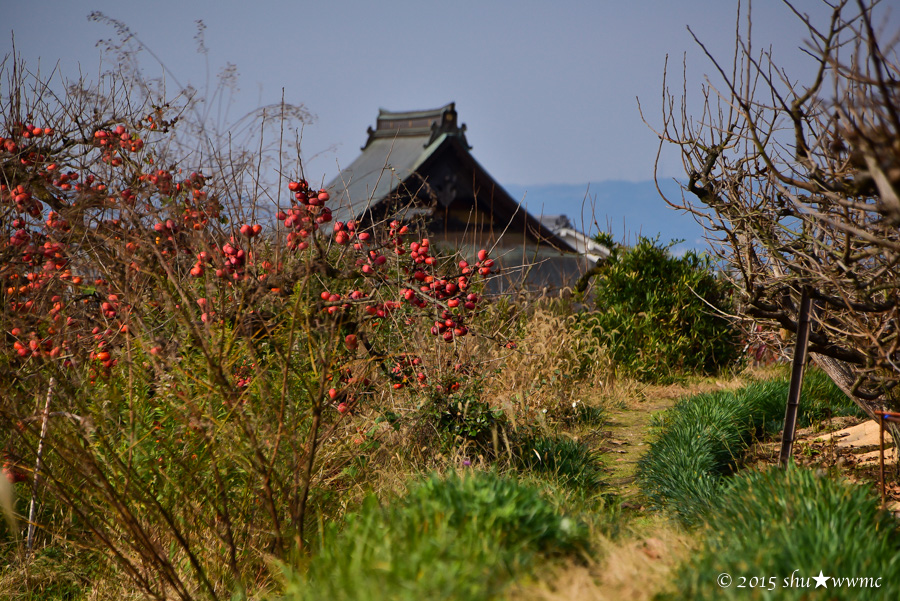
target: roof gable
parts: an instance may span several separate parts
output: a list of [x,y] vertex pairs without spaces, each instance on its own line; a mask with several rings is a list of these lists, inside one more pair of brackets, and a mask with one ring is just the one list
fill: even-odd
[[343,221],[362,218],[367,212],[393,196],[415,198],[423,191],[447,208],[456,197],[458,191],[481,209],[493,215],[498,223],[522,234],[528,239],[567,252],[575,250],[569,244],[532,216],[509,195],[472,156],[464,134],[466,125],[458,126],[454,102],[440,108],[423,111],[393,112],[380,110],[376,129],[368,128],[369,136],[361,154],[328,185],[335,203],[334,219]]
[[328,186],[334,200],[335,218],[344,221],[361,217],[369,207],[383,200],[394,192],[413,175],[420,164],[430,156],[444,139],[440,139],[427,146],[423,146],[423,138],[418,136],[407,136],[392,138],[386,137],[370,140],[362,153],[348,166],[344,168]]

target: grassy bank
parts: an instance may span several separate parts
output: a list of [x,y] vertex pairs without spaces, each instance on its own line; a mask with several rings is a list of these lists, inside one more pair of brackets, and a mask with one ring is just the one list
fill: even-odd
[[[895,520],[880,509],[878,500],[869,487],[856,485],[805,469],[793,467],[786,470],[772,468],[765,472],[753,472],[734,478],[709,509],[707,525],[702,529],[700,549],[678,571],[675,587],[680,592],[669,599],[837,599],[900,599],[900,533]],[[833,577],[820,589],[810,578],[821,575]],[[841,581],[848,578],[870,579],[866,583]],[[717,580],[727,573],[728,581]]]
[[[726,477],[738,470],[746,450],[757,438],[776,434],[782,426],[789,382],[785,373],[775,377],[751,382],[736,391],[721,391],[684,398],[656,421],[657,436],[639,465],[639,479],[643,491],[654,506],[671,512],[686,525],[698,524],[720,492]],[[813,369],[806,374],[801,398],[798,425],[804,427],[819,420],[836,415],[856,415],[859,411],[821,371]]]
[[469,472],[463,475],[434,476],[412,484],[409,493],[397,499],[368,498],[359,512],[350,514],[342,528],[334,524],[327,528],[320,545],[301,571],[290,575],[284,599],[291,601],[311,600],[446,599],[488,600],[497,597],[517,574],[531,570],[535,563],[557,557],[579,557],[589,551],[588,528],[578,517],[566,515],[551,499],[541,495],[535,486],[520,482],[513,476],[502,476],[494,472]]

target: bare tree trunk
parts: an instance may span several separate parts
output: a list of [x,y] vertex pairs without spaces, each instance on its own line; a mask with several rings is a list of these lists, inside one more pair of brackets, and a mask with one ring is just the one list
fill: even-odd
[[850,398],[859,404],[870,417],[875,418],[874,410],[878,407],[868,406],[874,402],[855,399],[852,393],[852,389],[855,379],[850,365],[844,361],[816,353],[811,353],[811,357],[820,368],[827,373],[834,383]]

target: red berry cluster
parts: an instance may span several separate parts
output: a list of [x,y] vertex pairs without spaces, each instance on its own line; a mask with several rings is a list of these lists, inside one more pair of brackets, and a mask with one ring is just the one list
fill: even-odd
[[423,361],[420,357],[413,355],[404,353],[394,359],[394,364],[390,371],[396,381],[392,385],[393,389],[398,390],[403,388],[410,383],[416,383],[420,386],[425,386],[427,382],[427,377],[424,371],[424,366]]
[[19,213],[26,213],[33,217],[41,217],[42,205],[38,200],[34,198],[30,189],[24,185],[20,184],[12,188],[8,187],[4,184],[0,184],[0,203],[4,204],[13,203],[15,210]]
[[[52,136],[54,132],[53,128],[47,127],[43,128],[34,126],[33,124],[25,124],[19,123],[13,126],[8,137],[0,136],[0,151],[4,151],[11,154],[15,154],[30,142],[35,139]],[[30,164],[32,161],[23,157],[22,164]],[[30,159],[35,159],[39,157],[31,155]],[[27,142],[17,143],[16,139]]]
[[[336,402],[335,408],[339,413],[344,414],[350,413],[360,403],[360,390],[370,386],[371,382],[368,378],[354,376],[352,370],[348,367],[341,369],[339,378],[341,389],[331,387],[327,392],[328,396],[330,400]],[[329,375],[329,380],[334,379]],[[356,335],[352,335],[354,340]]]
[[330,197],[327,191],[323,190],[316,191],[309,188],[309,183],[303,180],[289,182],[288,189],[294,193],[294,198],[288,211],[279,211],[275,217],[282,222],[289,232],[287,236],[287,245],[289,249],[304,250],[309,247],[308,238],[323,224],[332,221],[332,214],[330,208],[324,206]]
[[[83,150],[41,148],[38,144],[54,133],[53,129],[29,125],[13,129],[11,137],[0,137],[0,164],[5,169],[13,164],[25,166],[9,173],[16,178],[0,185],[0,205],[9,203],[11,210],[0,207],[0,212],[19,215],[7,222],[11,234],[0,242],[0,292],[12,326],[7,333],[13,337],[12,351],[20,360],[60,360],[63,366],[72,366],[80,360],[91,367],[93,378],[116,366],[115,351],[122,343],[116,336],[128,333],[127,318],[129,310],[101,277],[92,277],[93,289],[81,291],[82,277],[72,273],[73,269],[95,274],[100,270],[93,253],[99,253],[108,267],[118,258],[134,254],[139,247],[135,242],[145,230],[146,212],[130,223],[131,234],[118,219],[103,219],[104,212],[134,206],[145,181],[155,185],[173,179],[170,172],[161,170],[147,176],[124,170],[119,153],[140,151],[144,143],[121,126],[99,130],[88,140],[81,142]],[[64,168],[75,156],[86,171],[99,162],[121,168],[108,176],[118,189],[114,192],[97,175]],[[170,241],[178,228],[171,218],[158,222],[156,232]],[[73,231],[72,222],[91,226]],[[48,211],[38,195],[57,210]],[[43,154],[58,153],[48,159]],[[144,191],[144,199],[152,195]]]
[[51,165],[46,168],[51,174],[50,180],[53,185],[59,188],[60,191],[65,192],[72,190],[73,186],[72,182],[78,181],[79,176],[78,172],[72,171],[64,173],[56,173],[57,171],[56,165]]
[[119,154],[121,151],[132,152],[138,152],[144,147],[144,142],[135,134],[128,133],[127,128],[123,125],[119,125],[112,129],[101,129],[94,132],[93,136],[94,144],[103,150],[100,160],[115,167],[121,166],[123,161]]
[[181,189],[191,191],[184,199],[183,219],[185,226],[195,230],[203,230],[208,224],[210,219],[215,219],[219,218],[222,208],[215,195],[211,196],[206,188],[208,179],[200,173],[192,172],[188,178],[182,183]]
[[252,382],[256,364],[245,359],[234,369],[232,374],[235,387],[241,389],[248,387]]
[[20,134],[22,138],[26,139],[52,135],[54,132],[52,128],[45,128],[37,127],[31,124],[24,124]]
[[247,252],[238,246],[233,236],[230,242],[224,244],[221,248],[221,253],[224,258],[224,266],[214,272],[217,277],[222,278],[229,277],[235,280],[242,280],[245,276],[245,269],[248,257]]

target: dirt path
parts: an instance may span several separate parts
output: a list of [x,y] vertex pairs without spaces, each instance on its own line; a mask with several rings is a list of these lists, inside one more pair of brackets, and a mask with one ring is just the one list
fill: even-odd
[[609,416],[605,429],[604,452],[608,454],[607,467],[610,471],[607,480],[612,492],[619,497],[619,501],[625,509],[638,509],[641,504],[639,491],[635,480],[639,460],[647,450],[653,434],[652,429],[653,416],[670,408],[683,396],[716,390],[736,388],[742,383],[738,379],[726,381],[716,380],[706,380],[684,385],[661,386],[632,384],[625,390],[616,391],[609,412]]
[[648,449],[653,435],[652,424],[653,416],[672,407],[679,397],[697,392],[722,388],[729,384],[702,382],[688,386],[651,386],[632,383],[620,384],[606,393],[607,419],[603,427],[601,448],[606,461],[608,493],[612,493],[622,512],[619,519],[624,529],[615,537],[598,536],[595,543],[601,551],[599,561],[558,567],[536,586],[517,589],[510,598],[540,601],[558,601],[578,599],[601,601],[648,601],[661,591],[670,591],[674,571],[691,549],[691,539],[659,513],[643,506],[643,501],[635,479],[639,460]]
[[610,471],[607,482],[626,507],[638,505],[637,498],[639,491],[635,480],[638,462],[646,451],[651,437],[651,426],[652,416],[671,407],[678,396],[652,396],[635,400],[622,407],[611,410],[607,426],[604,450],[609,456],[607,467]]
[[[696,549],[699,541],[692,532],[683,530],[661,513],[646,507],[636,481],[638,462],[647,451],[654,435],[652,425],[654,416],[673,407],[679,398],[699,393],[736,389],[753,376],[745,375],[743,379],[703,380],[684,386],[652,386],[623,383],[606,393],[607,419],[602,429],[601,447],[605,457],[607,490],[621,510],[616,517],[622,528],[612,536],[598,535],[596,542],[599,558],[596,562],[557,566],[546,576],[524,589],[516,589],[510,599],[530,601],[566,601],[588,599],[596,601],[650,601],[662,593],[677,597],[677,591],[673,589],[676,570]],[[819,426],[809,429],[795,447],[796,456],[806,465],[818,465],[827,460],[827,466],[850,464],[852,460],[834,451],[839,445],[831,440],[815,440],[825,436]],[[781,443],[765,442],[758,451],[761,461],[771,463],[776,458]],[[872,445],[864,439],[851,439],[847,432],[846,442],[868,450]],[[876,477],[871,474],[872,467],[866,481],[872,483]],[[900,483],[895,492],[900,500]]]

